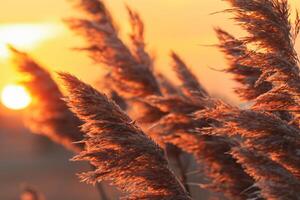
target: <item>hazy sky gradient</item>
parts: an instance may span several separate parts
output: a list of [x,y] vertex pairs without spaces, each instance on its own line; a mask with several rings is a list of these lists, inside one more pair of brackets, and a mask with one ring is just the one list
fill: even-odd
[[[223,10],[227,8],[227,3],[221,0],[112,0],[107,0],[108,5],[112,12],[113,16],[119,27],[122,37],[127,39],[130,28],[128,22],[128,17],[124,7],[125,3],[139,12],[144,20],[146,27],[146,38],[149,50],[156,58],[156,69],[167,73],[172,77],[172,73],[170,73],[170,66],[169,51],[173,50],[179,53],[189,65],[209,91],[210,93],[217,94],[230,98],[235,101],[238,99],[232,96],[232,88],[234,85],[229,76],[217,71],[212,70],[211,68],[221,69],[226,66],[223,56],[216,48],[208,46],[217,43],[213,28],[219,26],[237,35],[242,33],[238,27],[234,26],[234,22],[227,19],[231,16],[223,13],[211,15],[211,13]],[[12,24],[49,24],[54,25],[56,34],[31,48],[25,49],[37,59],[52,72],[59,71],[68,71],[91,83],[95,81],[101,74],[100,67],[94,66],[92,62],[85,53],[74,51],[70,48],[83,46],[83,42],[80,37],[76,36],[63,25],[62,19],[74,16],[79,13],[73,7],[75,0],[0,0],[0,27]],[[0,78],[0,87],[16,78],[12,68],[3,58],[0,62],[1,71]],[[292,1],[293,9],[300,6],[300,1]]]

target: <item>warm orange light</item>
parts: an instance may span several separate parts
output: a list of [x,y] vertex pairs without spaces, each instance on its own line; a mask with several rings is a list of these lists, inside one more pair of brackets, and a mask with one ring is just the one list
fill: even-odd
[[28,107],[32,100],[30,95],[26,89],[22,86],[18,85],[8,85],[4,87],[4,88],[1,95],[1,100],[3,104],[4,105],[8,108],[15,110],[20,110],[25,108]]
[[17,48],[28,50],[32,49],[33,48],[42,41],[56,34],[58,30],[57,26],[50,24],[13,24],[11,25],[4,25],[0,26],[0,57],[5,58],[9,57],[9,52],[7,48],[8,44],[12,45]]

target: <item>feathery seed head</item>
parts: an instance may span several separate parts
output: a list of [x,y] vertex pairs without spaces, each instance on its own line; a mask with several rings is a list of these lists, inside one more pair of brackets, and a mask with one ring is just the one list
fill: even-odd
[[71,109],[79,118],[85,122],[82,128],[86,134],[86,138],[84,141],[86,145],[86,149],[73,159],[76,160],[87,160],[96,167],[95,171],[80,174],[81,180],[89,183],[93,183],[104,180],[107,180],[129,195],[126,199],[186,199],[190,199],[183,188],[169,169],[162,149],[157,145],[137,127],[133,121],[113,102],[109,100],[106,96],[98,92],[90,86],[80,81],[76,78],[68,74],[61,73],[60,76],[63,79],[69,94],[66,100]]

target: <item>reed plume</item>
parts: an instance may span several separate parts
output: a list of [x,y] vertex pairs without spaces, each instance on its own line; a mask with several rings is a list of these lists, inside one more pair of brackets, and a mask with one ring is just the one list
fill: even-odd
[[[299,103],[298,99],[299,93],[299,70],[297,53],[294,49],[295,40],[299,30],[299,18],[297,13],[294,28],[289,20],[290,12],[287,0],[268,0],[266,1],[229,1],[233,7],[230,11],[235,14],[235,20],[249,33],[245,38],[236,39],[220,29],[216,31],[220,40],[220,46],[227,56],[230,62],[229,72],[236,74],[235,78],[247,88],[244,93],[255,94],[247,100],[254,100],[253,110],[242,110],[221,107],[210,112],[201,113],[202,117],[206,115],[218,120],[219,125],[210,130],[215,134],[219,133],[233,137],[241,137],[242,150],[235,150],[233,154],[246,169],[249,174],[255,179],[262,191],[262,195],[268,199],[297,199],[299,195],[299,183],[300,161],[297,156],[297,146],[299,146],[299,126],[298,117]],[[255,46],[254,51],[246,46],[251,44]],[[289,187],[289,192],[283,192],[285,187]],[[236,91],[243,94],[243,90],[238,89]],[[284,184],[288,179],[291,185]],[[274,174],[269,173],[273,168]],[[295,128],[289,124],[296,124]]]
[[129,16],[132,32],[130,35],[131,43],[132,41],[133,51],[137,61],[141,64],[151,69],[153,68],[153,60],[146,50],[146,46],[144,36],[145,38],[144,29],[145,29],[144,24],[138,12],[136,12],[129,7],[127,5],[127,9]]
[[[164,113],[164,116],[160,115],[159,119],[153,122],[151,126],[148,128],[150,128],[148,134],[152,137],[156,139],[154,140],[162,146],[164,146],[167,144],[172,144],[171,140],[167,140],[164,136],[166,133],[158,128],[157,128],[164,120],[167,116],[174,113],[179,115],[180,114],[185,114],[187,115],[192,112],[201,108],[199,105],[187,100],[187,99],[180,95],[176,96],[174,94],[171,96],[150,96],[142,101],[146,101],[146,104],[151,106],[155,108],[150,110],[151,112],[149,115],[152,116],[156,114],[152,111],[159,110],[159,113]],[[173,137],[177,137],[176,136],[175,132],[169,132],[170,135],[174,134]],[[176,121],[174,121],[175,125]]]
[[98,0],[80,0],[78,6],[83,12],[87,14],[85,19],[69,19],[67,22],[71,29],[83,36],[89,42],[89,47],[83,48],[89,52],[91,57],[98,63],[102,63],[110,67],[112,79],[114,80],[114,84],[112,85],[118,93],[127,98],[143,97],[152,94],[159,94],[159,88],[154,76],[147,64],[139,62],[131,52],[130,50],[119,37],[111,16],[102,1]]
[[196,115],[206,120],[211,119],[211,128],[206,128],[201,131],[206,131],[214,135],[219,135],[233,137],[239,136],[244,147],[252,151],[266,155],[270,159],[286,168],[291,174],[300,179],[300,159],[297,155],[300,138],[300,133],[298,128],[291,126],[276,116],[272,114],[264,112],[259,112],[251,110],[241,110],[225,105],[219,105],[218,107],[198,112]]
[[[23,74],[27,78],[20,83],[25,86],[32,96],[33,100],[25,115],[25,124],[32,132],[40,134],[74,152],[79,152],[83,148],[82,144],[76,142],[83,140],[83,135],[79,127],[82,123],[69,109],[62,99],[63,96],[55,81],[52,78],[49,72],[37,63],[26,54],[19,51],[12,47],[10,49],[14,56],[14,60],[18,71]],[[101,185],[97,183],[97,188],[102,199],[107,200],[106,194]],[[113,97],[117,100],[116,96]]]
[[261,197],[270,200],[276,199],[277,200],[284,200],[291,199],[300,200],[300,184],[299,180],[283,167],[269,159],[265,156],[255,151],[248,150],[248,148],[236,147],[232,149],[231,153],[244,167],[246,172],[250,174],[256,180],[256,184],[261,190]]
[[45,200],[45,197],[33,188],[28,186],[24,187],[20,196],[20,200]]
[[[128,8],[132,30],[131,39],[133,46],[133,53],[130,49],[120,38],[112,18],[103,1],[99,0],[80,0],[78,6],[86,15],[85,19],[69,19],[67,22],[72,30],[78,33],[87,40],[89,47],[83,49],[88,51],[91,57],[95,60],[97,64],[105,65],[109,67],[109,73],[113,84],[109,86],[115,91],[131,105],[127,106],[132,109],[127,110],[130,116],[134,118],[142,127],[146,127],[157,120],[163,115],[160,111],[143,101],[139,101],[138,98],[143,98],[152,95],[161,95],[158,83],[152,71],[152,61],[145,49],[144,35],[144,26],[139,15],[135,12]],[[140,109],[137,112],[136,108]]]
[[263,72],[256,64],[254,60],[251,57],[252,52],[247,47],[243,41],[238,39],[231,35],[227,32],[220,28],[216,28],[215,31],[219,39],[219,44],[218,46],[225,55],[229,63],[228,69],[225,69],[226,72],[234,75],[234,80],[238,82],[239,84],[234,90],[242,99],[247,100],[253,100],[259,96],[267,92],[272,89],[272,84],[267,81],[261,81],[259,85],[255,83],[259,80],[259,79]]
[[246,199],[252,197],[257,188],[247,189],[251,188],[254,183],[253,179],[246,174],[244,172],[240,165],[236,163],[236,160],[232,158],[232,156],[227,153],[235,144],[225,137],[219,137],[204,135],[195,132],[194,130],[199,127],[204,126],[205,122],[193,120],[190,116],[175,113],[177,114],[170,114],[160,120],[158,124],[152,129],[161,132],[162,138],[194,156],[198,164],[203,167],[202,175],[209,179],[209,182],[204,184],[200,184],[201,187],[215,192],[218,192],[230,199]]
[[207,93],[203,86],[200,84],[198,80],[195,76],[190,70],[185,63],[176,53],[172,52],[171,55],[172,58],[174,63],[173,65],[173,69],[176,73],[177,77],[178,77],[182,84],[181,89],[184,95],[189,98],[193,99],[195,96],[203,98],[203,97],[207,96]]
[[[85,48],[90,54],[93,59],[99,64],[106,64],[110,69],[110,77],[113,83],[110,87],[118,93],[121,97],[125,99],[128,105],[127,113],[134,119],[135,119],[142,128],[146,128],[153,123],[162,117],[165,113],[143,100],[143,99],[152,95],[161,95],[159,85],[154,75],[152,67],[152,61],[145,49],[144,34],[144,26],[142,21],[137,13],[128,8],[132,30],[131,39],[133,46],[133,51],[121,40],[116,29],[112,18],[102,0],[80,0],[79,7],[86,15],[85,19],[74,19],[68,20],[71,29],[77,32],[88,41],[89,47]],[[164,144],[167,148],[168,155],[170,155],[171,159],[175,159],[178,166],[180,166],[180,161],[178,153],[174,154],[169,146]],[[156,142],[160,142],[157,134],[150,135]]]
[[108,95],[108,97],[112,99],[113,101],[117,103],[117,105],[121,107],[122,109],[126,111],[128,107],[128,103],[124,98],[120,96],[120,94],[112,88],[111,87],[112,84],[114,84],[110,73],[107,73],[101,80],[97,82],[97,89],[98,89],[104,93]]
[[159,87],[163,96],[170,96],[175,94],[176,96],[179,92],[175,85],[172,83],[171,82],[167,77],[160,73],[157,73],[155,76],[159,84]]
[[64,82],[69,94],[66,100],[72,111],[85,123],[82,127],[83,132],[87,134],[83,141],[87,148],[72,160],[86,160],[98,168],[94,171],[80,174],[81,180],[90,183],[98,182],[103,180],[107,180],[127,194],[126,199],[184,199],[190,199],[182,186],[175,177],[168,167],[167,161],[165,160],[163,150],[147,136],[142,131],[115,103],[111,101],[104,95],[98,92],[90,86],[80,81],[76,78],[68,74],[59,74]]
[[242,168],[231,155],[227,154],[235,144],[228,138],[221,136],[211,136],[195,132],[196,129],[209,126],[209,121],[195,119],[192,114],[197,111],[216,106],[218,101],[211,98],[197,79],[178,55],[172,54],[175,59],[175,71],[179,78],[182,82],[181,93],[177,95],[160,97],[153,96],[146,99],[150,104],[157,107],[167,114],[151,127],[150,132],[155,132],[162,140],[172,144],[193,155],[198,163],[204,167],[203,175],[210,179],[210,183],[200,185],[204,188],[219,192],[230,199],[245,199],[258,195],[254,194],[259,190],[255,187],[248,190],[254,184],[254,180],[244,172]]
[[145,99],[145,101],[154,107],[158,108],[161,112],[166,113],[191,113],[196,110],[203,108],[202,106],[193,102],[182,96],[177,95],[179,96],[171,95],[173,96],[150,96]]
[[[248,32],[247,36],[240,39],[241,43],[237,45],[243,50],[243,46],[254,46],[245,57],[241,57],[239,63],[248,62],[247,66],[258,68],[259,74],[258,78],[256,74],[254,87],[257,91],[267,83],[267,90],[259,95],[255,100],[252,108],[256,110],[262,110],[272,112],[289,122],[299,126],[299,104],[300,82],[298,57],[294,47],[296,38],[299,31],[299,19],[298,14],[294,24],[291,23],[289,18],[290,14],[290,9],[287,0],[267,0],[263,1],[253,0],[248,1],[230,0],[226,0],[231,4],[232,8],[227,11],[234,13],[234,20],[237,21],[242,28]],[[231,59],[233,63],[238,59],[239,55],[234,55]],[[225,49],[230,49],[230,45],[226,45]],[[227,55],[231,53],[226,52]]]
[[82,133],[80,132],[79,127],[81,123],[79,119],[70,112],[64,101],[60,99],[64,96],[63,95],[57,85],[48,72],[41,66],[28,56],[28,55],[17,50],[12,47],[10,47],[11,52],[13,53],[14,61],[18,71],[26,77],[21,83],[25,86],[30,93],[33,99],[31,106],[27,110],[25,117],[25,122],[32,132],[46,136],[57,143],[62,145],[68,149],[77,152],[82,148],[82,145],[73,143],[83,139]]

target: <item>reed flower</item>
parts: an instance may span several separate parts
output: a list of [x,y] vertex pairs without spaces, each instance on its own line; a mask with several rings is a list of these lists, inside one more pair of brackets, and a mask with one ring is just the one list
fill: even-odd
[[86,136],[83,141],[87,148],[72,160],[87,160],[98,169],[80,175],[81,180],[89,183],[93,183],[104,180],[107,180],[127,194],[126,199],[190,199],[181,185],[169,169],[162,149],[147,136],[142,131],[118,106],[104,95],[98,92],[90,86],[80,81],[76,78],[68,74],[59,74],[64,82],[69,94],[66,100],[72,111],[85,123],[82,127],[83,132],[85,132]]
[[27,186],[25,187],[24,187],[20,196],[20,200],[45,200],[45,199],[44,195],[43,195],[34,189],[34,188]]
[[124,110],[126,111],[128,108],[128,102],[122,97],[121,96],[117,91],[112,88],[111,87],[112,84],[114,84],[110,73],[107,73],[104,77],[97,82],[97,89],[98,89],[104,93],[115,102]]
[[[254,99],[254,104],[252,108],[256,110],[263,110],[276,114],[284,120],[299,126],[299,104],[300,82],[298,57],[294,47],[296,38],[299,32],[299,18],[297,13],[295,23],[292,24],[290,18],[290,9],[287,0],[268,0],[264,1],[252,0],[248,1],[230,0],[226,0],[231,4],[232,8],[227,11],[234,13],[234,20],[237,21],[242,28],[248,32],[247,36],[239,39],[240,43],[238,49],[244,49],[240,53],[244,54],[248,51],[247,56],[234,55],[231,59],[233,64],[240,56],[240,63],[247,63],[247,67],[257,68],[255,77],[254,90],[261,91],[262,88],[266,89],[265,92],[259,92],[259,96]],[[251,50],[245,51],[244,46],[252,46]],[[249,79],[254,75],[245,74]],[[230,45],[225,45],[225,49],[230,49]],[[253,83],[249,83],[247,87],[253,87]],[[236,90],[239,93],[243,93],[243,91]]]
[[148,68],[152,70],[153,66],[153,60],[146,50],[145,37],[145,33],[144,35],[145,29],[144,24],[138,12],[136,12],[129,7],[127,5],[127,9],[129,16],[132,33],[131,32],[130,37],[132,44],[133,48],[132,52],[133,52],[138,62],[143,65],[148,67]]
[[[115,82],[112,86],[121,95],[126,98],[144,97],[150,94],[159,94],[159,87],[147,63],[142,63],[138,60],[136,58],[122,40],[119,38],[118,33],[111,16],[101,0],[80,0],[78,6],[86,15],[86,19],[69,19],[67,22],[71,29],[75,31],[85,38],[89,44],[88,48],[84,48],[97,63],[101,63],[107,65],[110,69],[112,78]],[[131,11],[131,15],[133,15]]]
[[205,128],[201,131],[206,131],[213,135],[220,135],[232,137],[238,136],[241,140],[240,143],[242,143],[244,148],[247,148],[252,151],[263,154],[270,159],[286,168],[290,173],[299,178],[300,172],[299,164],[300,162],[298,155],[300,138],[299,129],[289,125],[289,124],[272,114],[264,112],[259,112],[251,110],[241,110],[224,105],[219,105],[217,108],[197,112],[196,115],[206,120],[211,119],[210,126],[213,128]]
[[178,77],[182,84],[181,87],[181,89],[184,95],[191,99],[198,96],[199,97],[203,98],[203,97],[207,96],[207,93],[203,86],[200,84],[197,78],[190,70],[185,63],[179,56],[179,55],[174,52],[171,53],[171,57],[173,60],[173,69],[176,73],[177,77]]
[[32,105],[27,110],[25,117],[25,122],[32,132],[46,136],[55,142],[62,145],[68,149],[74,151],[78,151],[83,147],[79,144],[74,143],[81,140],[82,140],[83,136],[78,127],[82,124],[80,121],[68,108],[62,99],[63,95],[55,82],[49,73],[41,66],[26,54],[19,51],[11,47],[11,51],[14,57],[14,61],[18,71],[23,74],[26,78],[21,82],[28,90],[30,92],[33,99]]
[[[210,121],[206,121],[202,119],[193,118],[193,112],[204,110],[216,106],[219,101],[212,99],[199,83],[197,79],[178,55],[172,54],[175,59],[175,71],[179,79],[182,83],[181,92],[180,94],[161,97],[153,96],[146,99],[148,103],[158,108],[167,114],[151,127],[150,134],[153,132],[157,135],[159,135],[161,140],[172,144],[193,155],[199,165],[204,167],[203,175],[211,180],[208,184],[202,184],[201,187],[218,192],[231,199],[246,199],[254,196],[257,197],[256,192],[260,190],[253,186],[254,180],[244,172],[240,164],[228,153],[236,144],[226,137],[222,136],[212,136],[200,133],[196,131],[197,129],[210,126]],[[253,188],[248,190],[251,187]]]
[[282,200],[289,199],[293,199],[297,200],[300,196],[300,181],[288,171],[285,168],[269,159],[263,154],[258,153],[255,151],[248,150],[248,148],[238,147],[232,149],[231,153],[245,169],[245,171],[249,174],[256,180],[256,184],[261,190],[260,195],[264,198],[270,200],[275,199]]
[[[159,84],[155,77],[152,66],[153,61],[145,49],[144,34],[144,25],[139,15],[128,7],[128,9],[132,31],[130,36],[133,48],[131,48],[126,45],[119,36],[117,29],[110,14],[102,0],[80,0],[78,6],[86,14],[84,19],[71,19],[67,21],[71,29],[75,31],[85,38],[89,46],[85,48],[98,65],[108,65],[111,82],[111,88],[119,94],[127,103],[128,107],[127,112],[133,119],[137,121],[140,126],[145,129],[162,117],[165,113],[143,100],[146,97],[154,95],[161,95]],[[150,135],[157,143],[159,136],[155,135]],[[176,152],[175,159],[179,162],[179,156]],[[168,155],[173,155],[167,147]]]
[[175,85],[164,75],[160,73],[156,73],[156,75],[155,76],[159,84],[160,89],[163,96],[166,96],[177,95],[179,92]]
[[256,64],[251,55],[255,54],[249,50],[243,41],[238,39],[231,35],[227,32],[220,28],[216,28],[215,31],[219,39],[219,44],[218,46],[225,55],[229,63],[229,67],[225,71],[234,75],[234,80],[240,84],[234,90],[242,99],[250,101],[267,92],[272,89],[272,84],[266,80],[260,81],[260,84],[256,84],[263,72]]

